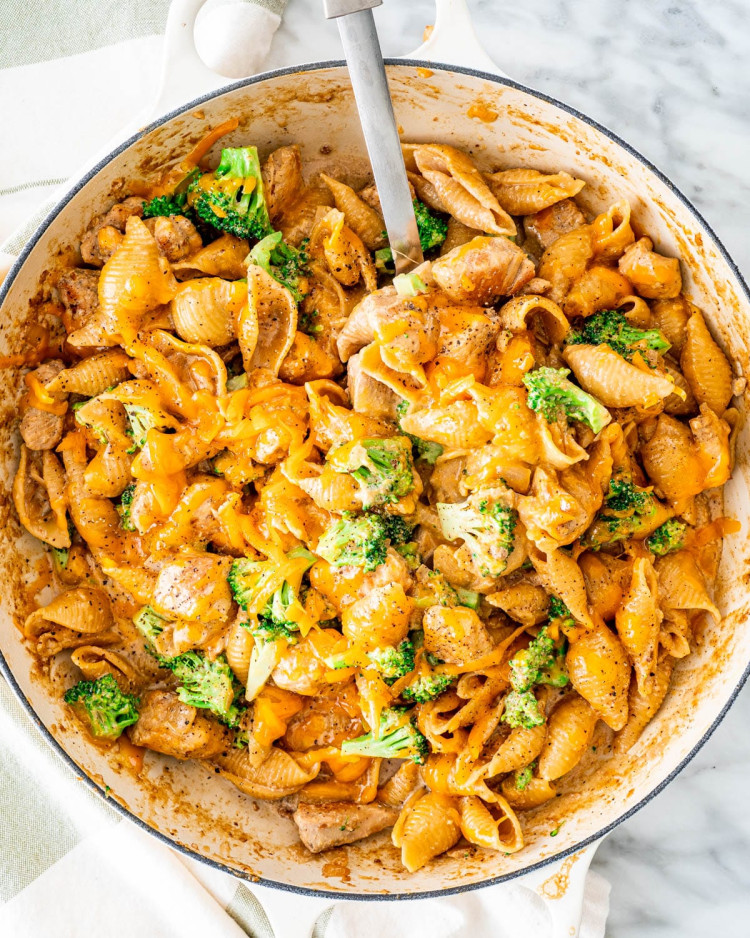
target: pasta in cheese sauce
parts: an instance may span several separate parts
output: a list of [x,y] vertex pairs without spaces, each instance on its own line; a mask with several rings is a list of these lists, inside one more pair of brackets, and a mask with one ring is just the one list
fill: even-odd
[[667,696],[674,663],[689,654],[701,616],[720,616],[711,596],[722,538],[740,527],[721,513],[721,488],[732,472],[733,369],[683,288],[679,260],[661,255],[647,236],[638,237],[625,200],[590,218],[574,200],[586,183],[567,174],[508,168],[484,175],[467,154],[441,144],[407,144],[405,154],[426,261],[412,274],[394,277],[377,191],[323,174],[306,182],[297,146],[282,147],[261,162],[254,146],[225,148],[213,169],[204,154],[229,126],[217,128],[192,154],[152,183],[151,198],[131,196],[92,221],[81,242],[82,264],[57,276],[60,342],[27,372],[20,431],[23,440],[13,496],[21,523],[49,547],[59,595],[27,618],[22,635],[41,660],[60,656],[77,675],[64,700],[99,744],[144,747],[178,759],[198,759],[249,796],[292,804],[302,843],[314,853],[388,830],[411,872],[460,842],[507,854],[523,848],[523,813],[553,798],[590,758],[591,746],[629,750]]

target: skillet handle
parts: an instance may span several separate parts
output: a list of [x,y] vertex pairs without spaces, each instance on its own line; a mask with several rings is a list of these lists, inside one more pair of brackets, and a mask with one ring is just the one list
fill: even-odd
[[[589,866],[601,840],[580,850],[566,858],[523,877],[519,882],[535,892],[544,902],[550,918],[549,938],[570,938],[579,934],[583,912]],[[601,933],[604,934],[604,925],[609,908],[607,894],[592,897],[592,904],[600,906],[590,910],[592,916],[598,916],[601,923]]]
[[436,0],[436,19],[431,35],[422,45],[405,58],[432,61],[481,70],[502,77],[508,77],[494,62],[483,48],[474,28],[466,0]]

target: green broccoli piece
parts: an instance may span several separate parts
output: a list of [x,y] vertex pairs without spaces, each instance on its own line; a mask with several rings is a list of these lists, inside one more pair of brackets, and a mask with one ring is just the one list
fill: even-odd
[[598,345],[605,344],[626,359],[630,360],[636,352],[648,349],[663,353],[670,349],[670,344],[658,329],[642,330],[631,325],[620,310],[603,310],[594,314],[572,329],[566,339],[566,344],[583,344]]
[[532,763],[516,771],[514,779],[515,787],[518,791],[524,791],[528,786],[532,779],[536,762],[532,762]]
[[148,431],[157,426],[154,413],[146,407],[126,402],[123,403],[129,422],[129,434],[133,439],[133,445],[127,450],[130,454],[138,449],[142,448],[145,444]]
[[410,759],[417,764],[424,764],[429,753],[429,747],[426,739],[416,727],[415,721],[408,708],[402,707],[394,707],[383,710],[380,719],[380,731],[377,737],[371,732],[360,737],[343,742],[341,746],[342,753],[379,758],[395,758]]
[[550,596],[549,600],[548,617],[550,621],[555,620],[561,620],[561,624],[570,627],[574,626],[575,620],[572,614],[566,604],[562,600],[555,596]]
[[[412,443],[414,460],[420,460],[430,465],[434,465],[438,457],[443,453],[444,449],[442,445],[434,442],[424,440],[412,434],[405,433]],[[396,408],[399,419],[399,429],[401,429],[400,422],[400,418],[406,415],[410,406],[408,401],[402,400]]]
[[245,610],[254,606],[269,581],[274,575],[275,571],[272,565],[267,561],[257,561],[246,558],[240,558],[233,561],[227,578],[235,601]]
[[596,434],[611,421],[611,416],[606,408],[594,398],[568,380],[569,369],[561,368],[540,367],[524,375],[523,381],[528,391],[527,403],[532,410],[539,413],[549,422],[556,422],[560,417],[586,423]]
[[372,571],[385,562],[388,539],[385,521],[381,516],[371,512],[367,512],[357,517],[346,516],[334,522],[324,533],[317,545],[317,554],[335,566],[344,566],[349,565],[362,567],[366,572]]
[[414,525],[410,525],[402,516],[396,515],[382,515],[381,518],[385,528],[386,536],[392,545],[397,547],[409,544],[414,530]]
[[509,662],[510,670],[510,682],[513,689],[520,692],[529,690],[535,683],[539,683],[540,672],[554,664],[555,650],[554,640],[548,634],[546,628],[542,628],[536,637],[532,640],[527,648],[517,652]]
[[532,690],[518,691],[513,689],[506,697],[502,720],[512,728],[532,728],[544,723],[544,717],[540,710],[538,702]]
[[70,548],[59,548],[51,547],[51,551],[54,565],[56,571],[66,570],[69,560]]
[[671,552],[680,550],[684,547],[687,525],[675,518],[668,520],[654,531],[646,540],[646,545],[651,552],[658,556],[663,556]]
[[401,274],[396,276],[393,281],[393,285],[398,295],[405,298],[417,296],[428,292],[428,287],[420,276],[413,272],[406,274]]
[[188,651],[171,659],[160,658],[159,662],[161,666],[171,670],[180,685],[177,691],[178,697],[185,703],[201,709],[206,709],[217,715],[219,719],[231,726],[236,726],[241,713],[235,702],[238,690],[232,671],[224,655],[220,655],[212,661],[197,651]]
[[410,441],[403,436],[387,439],[362,439],[356,446],[351,448],[347,458],[341,461],[339,471],[349,472],[359,483],[363,506],[367,508],[396,502],[412,490],[414,483],[414,472]]
[[155,639],[162,633],[165,625],[169,621],[155,612],[151,606],[146,605],[141,608],[135,616],[133,620],[136,627],[146,639],[149,644],[153,644]]
[[265,200],[259,159],[256,147],[223,148],[219,165],[214,172],[204,174],[190,183],[188,190],[188,202],[197,216],[215,229],[246,239],[261,240],[273,231]]
[[187,197],[185,192],[181,192],[170,196],[166,195],[156,197],[144,203],[142,219],[163,216],[165,217],[184,214],[186,207]]
[[230,377],[227,381],[226,387],[228,392],[233,392],[247,387],[248,377],[247,373],[243,371],[243,373]]
[[475,591],[461,588],[459,587],[453,587],[458,597],[458,604],[476,610],[478,610],[481,604],[481,594]]
[[106,674],[93,681],[81,681],[65,692],[64,699],[80,717],[85,717],[89,723],[92,734],[97,737],[112,740],[117,739],[126,727],[135,723],[138,719],[138,700],[135,696],[123,693],[112,674]]
[[314,339],[323,331],[323,326],[318,322],[319,312],[316,308],[308,312],[299,311],[298,317],[297,327],[299,331]]
[[610,480],[607,496],[594,524],[590,527],[582,539],[585,546],[596,549],[605,543],[615,543],[631,536],[642,530],[656,514],[659,504],[652,492],[637,487],[629,477],[621,476]]
[[443,533],[448,540],[463,539],[468,548],[479,572],[484,576],[497,577],[505,571],[508,557],[513,549],[517,516],[514,510],[497,499],[476,495],[461,503],[437,503],[436,507]]
[[259,266],[278,282],[288,289],[297,303],[301,302],[307,293],[306,282],[308,258],[303,246],[299,249],[284,243],[282,232],[275,232],[263,238],[250,252],[248,260]]
[[409,569],[413,571],[417,569],[421,564],[422,560],[416,542],[397,545],[395,549],[405,560]]
[[118,503],[115,507],[120,517],[120,524],[124,531],[135,531],[136,529],[131,518],[131,509],[136,486],[133,482],[125,488],[121,495]]
[[415,703],[425,703],[435,699],[456,681],[456,677],[445,674],[432,673],[427,675],[422,675],[415,680],[402,691],[401,695],[405,700]]
[[[432,213],[426,205],[420,201],[415,199],[413,203],[422,252],[426,254],[443,243],[447,237],[448,224],[447,220]],[[390,247],[386,247],[375,252],[375,261],[377,269],[385,273],[390,273],[394,272],[393,255]]]
[[640,514],[652,513],[653,509],[653,496],[651,492],[637,487],[630,479],[619,477],[610,480],[608,493],[605,499],[605,507],[612,512],[624,512]]
[[415,662],[413,645],[409,639],[404,639],[397,648],[392,646],[381,647],[367,653],[368,658],[375,666],[386,684],[390,685],[402,677],[414,670]]

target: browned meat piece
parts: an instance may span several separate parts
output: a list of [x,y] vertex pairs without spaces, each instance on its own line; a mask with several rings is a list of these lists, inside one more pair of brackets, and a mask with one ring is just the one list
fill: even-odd
[[400,400],[399,396],[392,390],[361,370],[359,353],[350,358],[348,364],[347,387],[352,406],[354,410],[372,417],[390,419],[396,419],[396,408]]
[[233,558],[193,552],[177,555],[162,567],[157,578],[152,605],[158,613],[167,617],[206,623],[228,620],[232,609],[232,599],[230,589],[226,579]]
[[100,275],[99,271],[88,270],[81,268],[75,268],[60,276],[57,285],[61,300],[67,312],[69,321],[66,325],[70,333],[83,327],[99,308],[98,285]]
[[279,148],[270,154],[262,167],[262,177],[266,202],[271,220],[274,224],[280,219],[285,210],[289,208],[300,195],[303,189],[302,165],[299,147],[296,144]]
[[202,240],[193,223],[181,214],[168,217],[157,217],[146,219],[144,223],[153,235],[161,253],[169,262],[176,262],[189,256],[202,248]]
[[586,222],[584,215],[572,199],[565,199],[536,213],[524,218],[524,229],[530,247],[540,254],[552,244],[563,234],[584,226]]
[[289,720],[283,739],[283,745],[291,751],[300,752],[316,747],[333,746],[338,747],[347,739],[355,738],[365,732],[360,716],[356,689],[353,683],[349,683],[341,690],[329,691],[320,696],[306,698],[302,709]]
[[102,267],[117,248],[122,239],[120,235],[124,232],[127,219],[133,215],[142,216],[144,201],[141,197],[130,197],[116,204],[106,214],[95,217],[83,237],[81,243],[81,255],[84,262],[93,266]]
[[218,722],[203,715],[194,707],[182,702],[172,690],[154,689],[141,694],[138,722],[129,728],[127,732],[133,744],[157,751],[181,760],[196,758],[207,759],[217,755],[230,745],[227,732]]
[[[20,426],[20,434],[30,450],[50,450],[57,446],[62,437],[64,417],[33,407],[29,407],[25,410]],[[44,386],[65,368],[64,363],[58,360],[54,360],[44,363],[32,373]],[[67,394],[57,392],[50,395],[57,400],[63,401],[67,398]]]
[[442,329],[441,333],[437,357],[446,357],[460,362],[482,379],[486,368],[486,356],[493,347],[500,326],[478,310],[478,315],[470,316],[468,310],[464,310],[458,329]]
[[464,607],[449,608],[436,605],[429,608],[423,617],[424,643],[425,649],[448,663],[462,665],[489,653],[493,647],[491,638],[485,626],[475,611]]
[[334,349],[330,351],[324,347],[323,343],[317,342],[315,338],[298,331],[291,347],[279,370],[279,376],[281,380],[293,384],[302,385],[309,381],[334,377],[342,372],[343,368]]
[[523,250],[505,237],[487,237],[481,236],[452,250],[432,263],[432,273],[436,282],[451,299],[460,304],[490,306],[501,297],[515,295],[535,276],[535,267]]
[[301,840],[311,853],[319,853],[332,847],[353,843],[392,826],[398,817],[398,810],[379,804],[356,804],[341,802],[330,802],[319,804],[311,804],[301,803],[293,815]]
[[339,356],[344,363],[355,353],[375,339],[377,331],[387,324],[399,320],[408,322],[411,327],[405,335],[400,336],[389,344],[403,347],[417,341],[423,349],[417,361],[427,361],[435,355],[440,325],[434,307],[417,308],[413,302],[398,295],[393,287],[389,286],[367,295],[357,304],[340,333],[337,342]]

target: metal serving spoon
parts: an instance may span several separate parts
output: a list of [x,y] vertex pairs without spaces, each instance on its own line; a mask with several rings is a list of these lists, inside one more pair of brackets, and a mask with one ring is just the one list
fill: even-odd
[[364,136],[382,209],[397,274],[407,273],[423,261],[415,215],[381,50],[373,16],[372,9],[382,4],[382,0],[324,0],[326,18],[337,18],[340,33]]

